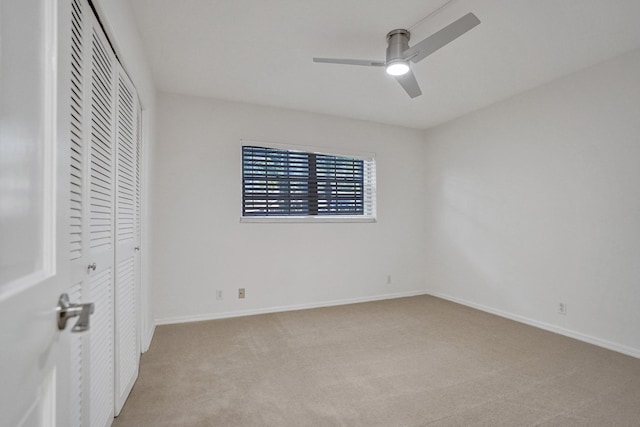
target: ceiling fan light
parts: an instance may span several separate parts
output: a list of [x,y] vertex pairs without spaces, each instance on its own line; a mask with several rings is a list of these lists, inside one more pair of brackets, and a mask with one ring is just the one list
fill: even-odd
[[389,63],[386,67],[386,71],[389,75],[396,76],[400,76],[406,74],[411,70],[407,62],[403,61],[396,61]]

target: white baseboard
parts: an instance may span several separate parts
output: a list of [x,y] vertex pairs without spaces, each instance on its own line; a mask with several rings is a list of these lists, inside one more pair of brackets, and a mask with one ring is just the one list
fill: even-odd
[[427,291],[426,294],[453,302],[473,308],[515,321],[582,341],[591,344],[640,359],[640,349],[633,348],[567,329],[554,325],[521,316],[458,298],[437,292],[431,292]]
[[159,318],[155,320],[155,325],[160,325],[184,323],[237,317],[280,312],[292,311],[308,309],[343,305],[366,302],[399,298],[428,294],[422,290],[416,291],[412,291],[366,297],[362,297],[302,304],[272,307],[257,309],[229,311],[218,313],[210,313],[195,315]]

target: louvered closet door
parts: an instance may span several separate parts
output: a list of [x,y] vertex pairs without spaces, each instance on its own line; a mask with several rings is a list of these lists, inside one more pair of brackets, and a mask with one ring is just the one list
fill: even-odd
[[95,262],[96,268],[92,270],[88,284],[89,300],[94,303],[96,308],[89,337],[89,366],[90,370],[89,405],[90,425],[98,427],[111,424],[114,413],[114,302],[115,212],[114,205],[115,183],[115,89],[116,61],[108,43],[94,16],[91,14],[92,24],[90,36],[91,59],[90,98],[89,106],[90,118],[89,147],[89,251],[92,268]]
[[115,248],[114,235],[115,145],[114,141],[115,91],[115,58],[103,33],[92,14],[93,23],[90,36],[91,58],[90,98],[89,167],[89,249],[90,259],[96,267],[91,273],[88,285],[89,301],[93,302],[96,308],[89,337],[89,362],[90,374],[89,403],[90,425],[98,427],[111,424],[114,412],[114,340],[113,336],[114,314],[114,254]]
[[142,137],[143,133],[142,128],[143,119],[142,112],[142,105],[138,99],[137,108],[137,123],[136,146],[135,181],[136,192],[135,193],[136,206],[135,225],[134,229],[135,235],[135,269],[134,273],[137,286],[137,324],[138,352],[141,353],[142,325],[142,277],[141,273],[142,257],[141,249],[142,237],[142,160],[143,162]]
[[135,181],[135,186],[136,190],[135,194],[136,206],[135,225],[134,229],[135,233],[135,274],[137,287],[138,291],[137,295],[138,343],[138,349],[141,353],[142,323],[142,303],[141,288],[142,286],[141,275],[142,255],[141,257],[142,229],[142,162],[143,158],[142,141],[142,134],[143,136],[142,125],[143,121],[142,116],[142,106],[138,99],[137,108],[137,123],[136,146]]
[[136,228],[139,228],[139,192],[138,99],[133,85],[121,67],[119,67],[117,82],[116,115],[116,263],[115,336],[116,340],[115,375],[115,413],[119,413],[138,375],[139,358],[138,303],[138,283],[136,271],[137,259],[137,235]]
[[95,263],[96,268],[91,271],[88,283],[88,300],[96,304],[89,336],[90,400],[89,405],[90,425],[97,427],[111,424],[114,413],[114,290],[115,212],[114,205],[115,183],[115,91],[116,61],[108,43],[95,17],[91,15],[92,26],[88,46],[90,50],[89,119],[89,205],[89,255],[92,267]]
[[[71,301],[75,303],[86,302],[85,286],[88,276],[89,259],[88,254],[88,217],[87,213],[88,195],[86,189],[88,185],[88,130],[85,117],[85,81],[88,74],[86,70],[88,66],[86,58],[87,47],[85,40],[86,15],[85,4],[80,0],[71,0],[71,44],[70,125],[70,172],[69,231],[68,235],[71,285],[68,293]],[[88,361],[86,354],[88,347],[88,335],[84,333],[70,333],[70,412],[69,427],[80,427],[89,423],[84,420],[88,413],[84,407],[88,385],[86,368]]]
[[115,57],[98,22],[86,0],[72,0],[72,48],[70,165],[70,219],[69,242],[72,280],[70,294],[72,301],[94,302],[96,312],[90,317],[90,331],[73,335],[71,346],[71,397],[72,425],[99,427],[111,424],[114,412],[114,283],[116,271],[114,267],[115,247]]
[[72,302],[93,302],[95,306],[90,331],[71,336],[71,426],[106,426],[111,424],[114,414],[120,411],[137,377],[140,351],[138,314],[140,303],[138,288],[140,281],[139,250],[140,235],[141,141],[141,121],[140,106],[135,88],[117,61],[105,36],[87,0],[71,0],[71,69],[70,202],[69,255],[72,279],[69,291]]

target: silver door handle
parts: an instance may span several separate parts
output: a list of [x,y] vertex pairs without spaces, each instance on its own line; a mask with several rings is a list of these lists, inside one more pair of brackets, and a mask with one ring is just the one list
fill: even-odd
[[95,271],[97,267],[96,263],[95,262],[93,263],[89,265],[88,265],[87,269],[88,271],[92,270]]
[[65,293],[60,296],[56,310],[58,327],[60,330],[64,330],[69,319],[73,317],[79,316],[78,320],[71,331],[74,332],[82,332],[90,329],[89,319],[90,315],[94,313],[95,307],[93,303],[78,304],[70,302],[68,295]]

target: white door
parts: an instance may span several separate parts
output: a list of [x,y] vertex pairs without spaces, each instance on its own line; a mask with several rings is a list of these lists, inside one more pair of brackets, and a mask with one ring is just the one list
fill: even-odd
[[137,242],[139,223],[139,153],[138,144],[139,110],[138,99],[135,88],[122,67],[118,64],[116,111],[116,233],[115,336],[115,415],[119,414],[138,374],[140,351],[138,325],[138,315],[139,310],[137,262],[139,248]]
[[90,426],[101,427],[111,424],[114,413],[114,291],[115,269],[114,265],[115,237],[115,87],[116,65],[115,57],[98,21],[86,0],[70,0],[71,12],[68,17],[71,28],[68,41],[71,48],[70,98],[71,104],[70,124],[69,175],[70,217],[69,246],[70,296],[73,301],[91,302],[96,306],[91,321],[91,329],[81,337],[72,336],[69,355],[71,370],[70,426]]
[[88,258],[93,268],[89,282],[85,282],[88,299],[96,304],[96,313],[93,320],[93,327],[89,333],[90,399],[90,425],[97,427],[111,424],[114,413],[113,397],[114,393],[114,364],[113,360],[114,350],[114,262],[114,173],[115,147],[113,135],[114,123],[114,58],[107,41],[98,25],[95,22],[91,29],[91,77],[89,94],[91,98],[89,153],[89,200],[88,204],[89,228]]
[[140,353],[137,315],[139,311],[136,244],[139,203],[139,161],[137,150],[139,102],[135,88],[118,62],[104,33],[87,0],[72,0],[71,22],[72,70],[71,74],[72,132],[70,156],[71,234],[71,249],[70,268],[73,286],[71,294],[79,300],[96,304],[91,329],[82,339],[71,341],[71,361],[72,413],[79,415],[73,419],[76,425],[104,426],[110,425],[114,415],[120,411],[137,377]]
[[57,76],[66,72],[67,68],[55,65],[58,55],[56,41],[60,23],[56,17],[67,12],[67,6],[51,0],[1,0],[0,5],[0,404],[0,424],[8,426],[68,426],[69,381],[67,344],[70,335],[69,328],[63,332],[58,329],[56,319],[56,306],[60,295],[68,289],[68,243],[62,237],[67,231],[66,161],[58,148],[68,127],[60,124],[58,115],[61,98],[68,96],[68,86],[58,85]]
[[75,12],[72,16],[72,44],[78,53],[73,69],[78,71],[78,98],[82,105],[78,107],[79,133],[77,140],[77,151],[71,150],[71,161],[78,165],[77,192],[79,211],[77,232],[80,249],[71,263],[73,282],[82,298],[95,304],[91,328],[77,349],[80,353],[72,362],[80,364],[81,379],[79,383],[81,421],[83,425],[98,427],[110,425],[114,415],[114,285],[116,273],[114,263],[115,245],[115,156],[116,148],[115,137],[116,61],[106,36],[86,0],[71,0]]
[[[113,52],[87,0],[1,0],[0,9],[0,426],[109,426],[117,403],[120,409],[137,375],[139,348],[137,313],[139,305],[137,290],[139,264],[135,246],[139,239],[139,135],[139,106],[135,90],[118,65]],[[95,312],[90,319],[90,331],[71,333],[78,317],[71,319],[65,331],[60,330],[56,308],[61,294],[68,294],[71,303],[95,303]],[[118,297],[124,303],[119,315],[117,355],[114,329]],[[116,111],[117,96],[128,99],[128,105]],[[127,147],[118,155],[117,143]],[[116,247],[121,251],[116,264]],[[125,137],[116,137],[116,129]]]

